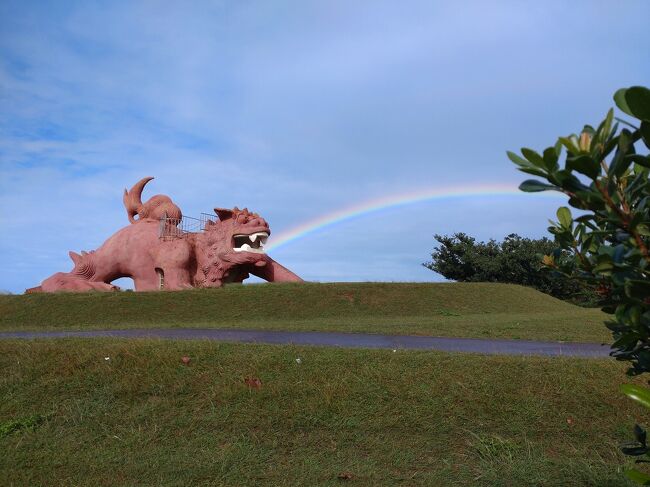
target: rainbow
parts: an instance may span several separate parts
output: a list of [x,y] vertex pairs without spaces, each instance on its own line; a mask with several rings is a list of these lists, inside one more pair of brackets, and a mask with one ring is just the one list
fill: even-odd
[[507,184],[495,184],[491,184],[435,188],[431,188],[404,194],[395,194],[371,200],[335,211],[304,223],[271,238],[266,250],[275,250],[282,246],[325,228],[359,217],[391,208],[423,202],[458,198],[508,196],[523,196],[530,197],[541,196],[561,198],[565,195],[553,192],[546,192],[530,194],[521,192],[515,185]]

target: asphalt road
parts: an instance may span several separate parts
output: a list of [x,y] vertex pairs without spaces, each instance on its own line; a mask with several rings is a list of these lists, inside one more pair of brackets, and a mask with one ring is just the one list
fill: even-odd
[[299,332],[277,331],[212,329],[176,328],[168,329],[90,330],[84,331],[0,332],[0,339],[32,339],[77,337],[78,338],[149,338],[168,339],[213,340],[227,342],[324,346],[348,348],[358,348],[420,350],[434,350],[450,352],[463,352],[504,355],[557,356],[602,358],[609,356],[610,346],[591,343],[547,342],[520,340],[501,340],[393,335],[322,332]]

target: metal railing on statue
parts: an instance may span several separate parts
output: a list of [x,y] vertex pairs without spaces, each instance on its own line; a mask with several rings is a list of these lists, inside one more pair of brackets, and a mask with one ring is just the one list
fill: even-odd
[[171,240],[179,238],[183,238],[190,234],[198,233],[204,230],[208,221],[215,222],[215,216],[205,213],[201,213],[199,218],[184,216],[180,219],[176,218],[171,218],[166,215],[160,219],[159,228],[159,238],[162,240]]

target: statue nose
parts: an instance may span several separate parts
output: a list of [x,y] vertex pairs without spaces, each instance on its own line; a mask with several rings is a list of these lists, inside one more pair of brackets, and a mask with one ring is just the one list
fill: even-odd
[[264,219],[260,218],[256,218],[249,222],[253,225],[260,226],[266,226],[266,223]]

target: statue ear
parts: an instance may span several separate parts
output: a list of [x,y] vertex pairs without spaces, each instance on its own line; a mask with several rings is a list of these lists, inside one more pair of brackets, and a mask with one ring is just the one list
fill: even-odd
[[215,212],[218,216],[221,221],[224,221],[232,218],[233,216],[233,210],[221,208],[215,208],[214,210]]
[[82,260],[82,256],[70,250],[69,255],[75,266],[79,264]]

